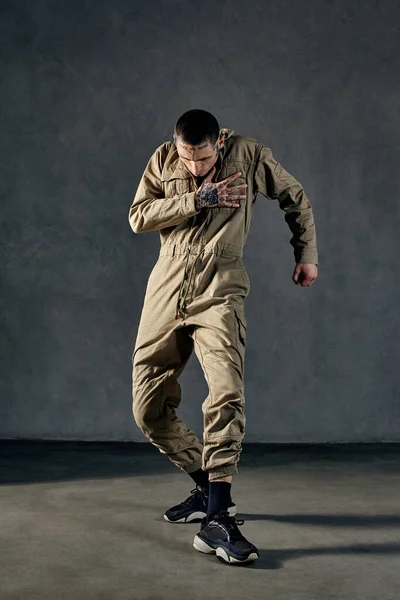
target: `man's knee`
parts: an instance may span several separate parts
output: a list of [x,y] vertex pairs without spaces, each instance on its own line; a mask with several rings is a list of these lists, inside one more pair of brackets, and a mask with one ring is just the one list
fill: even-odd
[[144,430],[147,429],[146,418],[146,413],[141,406],[138,405],[135,400],[135,395],[133,398],[132,408],[132,412],[136,425],[141,429],[144,434]]
[[137,426],[141,429],[145,436],[149,438],[152,430],[153,430],[157,419],[157,415],[155,410],[156,406],[156,399],[154,396],[154,388],[152,390],[145,380],[139,378],[137,373],[133,372],[132,393],[132,413]]

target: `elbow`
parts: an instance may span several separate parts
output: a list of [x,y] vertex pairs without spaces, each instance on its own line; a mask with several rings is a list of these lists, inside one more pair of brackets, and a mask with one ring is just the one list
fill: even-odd
[[129,222],[132,230],[135,234],[139,233],[139,231],[136,225],[136,223],[134,223],[130,218]]
[[131,220],[130,219],[130,224],[132,231],[136,234],[142,233],[146,230],[142,228],[141,228],[139,224]]
[[131,228],[134,233],[139,233],[137,226],[137,224],[134,219],[129,216],[129,223]]
[[131,210],[129,213],[129,222],[130,226],[134,233],[138,234],[144,231],[143,223],[143,219],[140,219],[138,215]]
[[153,230],[149,223],[145,223],[143,219],[140,219],[130,218],[129,221],[132,231],[137,234],[153,231]]

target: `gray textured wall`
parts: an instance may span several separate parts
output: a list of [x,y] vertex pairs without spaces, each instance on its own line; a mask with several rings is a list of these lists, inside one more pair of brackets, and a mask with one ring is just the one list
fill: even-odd
[[[320,254],[320,277],[310,290],[295,286],[291,280],[294,265],[288,230],[277,204],[258,197],[244,260],[253,285],[246,303],[249,330],[246,369],[247,432],[245,441],[300,442],[400,440],[399,363],[399,93],[399,35],[400,7],[398,1],[340,0],[220,1],[203,0],[66,2],[2,0],[0,30],[3,47],[1,58],[1,380],[0,437],[145,440],[131,416],[131,357],[148,275],[158,255],[158,233],[134,235],[126,219],[131,199],[148,158],[157,146],[170,137],[176,119],[186,110],[197,107],[213,112],[222,126],[261,140],[304,186],[314,207]],[[197,359],[193,356],[181,380],[185,398],[180,412],[199,435],[202,430],[201,404],[208,391]]]

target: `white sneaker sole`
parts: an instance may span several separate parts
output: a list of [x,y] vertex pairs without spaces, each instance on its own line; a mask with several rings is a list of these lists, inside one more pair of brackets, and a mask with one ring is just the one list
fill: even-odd
[[193,546],[197,551],[207,554],[214,554],[223,561],[229,564],[243,564],[257,560],[259,558],[257,554],[253,552],[244,560],[240,560],[228,555],[223,547],[218,547],[215,549],[209,546],[200,538],[196,535],[194,539]]
[[[164,513],[164,519],[169,522],[172,523],[187,523],[191,522],[195,520],[199,520],[201,521],[206,515],[206,513],[202,512],[198,511],[200,512],[195,512],[191,514],[187,517],[184,517],[178,520],[170,520]],[[230,516],[235,516],[237,512],[236,505],[234,505],[228,509],[228,512]]]

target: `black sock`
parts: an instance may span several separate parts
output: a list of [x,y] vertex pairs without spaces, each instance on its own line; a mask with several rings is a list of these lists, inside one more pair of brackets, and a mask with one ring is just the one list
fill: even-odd
[[207,517],[209,519],[214,516],[222,510],[228,510],[229,503],[231,502],[231,483],[223,481],[211,481],[209,487],[210,491],[208,505]]
[[208,493],[209,489],[209,487],[208,472],[201,469],[201,468],[196,471],[189,473],[188,473],[190,477]]

